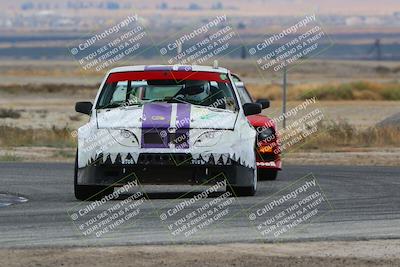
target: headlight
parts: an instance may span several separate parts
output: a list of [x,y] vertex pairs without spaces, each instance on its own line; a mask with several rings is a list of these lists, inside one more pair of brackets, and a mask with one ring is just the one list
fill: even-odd
[[221,139],[222,133],[221,131],[209,131],[201,134],[196,140],[194,144],[194,146],[201,147],[208,147],[216,145],[219,141]]
[[109,130],[109,132],[112,136],[114,140],[120,144],[120,145],[130,147],[137,147],[139,144],[138,140],[136,136],[132,131],[124,129],[120,130]]
[[264,128],[260,130],[262,131],[258,133],[258,142],[269,142],[275,139],[275,130],[274,132],[273,128]]

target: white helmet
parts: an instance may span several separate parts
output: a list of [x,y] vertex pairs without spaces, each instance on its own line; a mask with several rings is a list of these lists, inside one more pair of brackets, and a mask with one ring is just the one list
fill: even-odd
[[186,82],[185,91],[185,99],[189,100],[190,101],[200,102],[205,100],[210,94],[210,85],[208,81],[194,80],[189,80]]

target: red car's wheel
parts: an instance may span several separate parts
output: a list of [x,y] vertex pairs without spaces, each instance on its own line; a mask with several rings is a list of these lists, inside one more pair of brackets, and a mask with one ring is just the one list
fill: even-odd
[[276,180],[277,178],[278,171],[277,170],[267,169],[258,169],[258,179],[262,181],[265,180]]

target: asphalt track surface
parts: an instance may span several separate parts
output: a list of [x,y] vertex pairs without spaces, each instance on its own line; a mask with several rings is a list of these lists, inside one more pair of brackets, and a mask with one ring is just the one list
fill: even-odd
[[[177,189],[183,187],[155,187],[146,189],[149,198],[139,205],[140,212],[109,232],[97,237],[93,233],[89,236],[84,236],[77,226],[88,221],[88,215],[83,215],[74,223],[70,215],[93,202],[76,201],[73,194],[73,165],[61,163],[0,163],[0,190],[0,218],[0,247],[85,246],[99,246],[141,244],[206,243],[296,241],[319,240],[356,240],[400,238],[400,167],[350,166],[284,166],[284,171],[279,173],[278,180],[259,182],[257,195],[253,197],[233,198],[233,202],[229,203],[227,215],[186,238],[183,234],[173,235],[168,226],[176,217],[171,216],[167,221],[161,221],[160,213],[173,207],[182,200],[191,198],[195,193],[177,200],[184,192]],[[278,236],[263,236],[249,219],[249,214],[268,203],[270,195],[277,199],[286,194],[303,182],[302,178],[315,178],[319,186],[316,190],[324,195],[325,202],[319,206],[318,215],[307,221]],[[91,214],[97,215],[113,207],[132,196],[128,194],[117,200],[109,201],[97,207]],[[206,199],[201,199],[185,209],[184,215],[194,211],[222,195],[222,192]],[[29,201],[10,205],[6,202],[25,198]],[[292,199],[282,203],[281,208],[288,208],[294,203]]]

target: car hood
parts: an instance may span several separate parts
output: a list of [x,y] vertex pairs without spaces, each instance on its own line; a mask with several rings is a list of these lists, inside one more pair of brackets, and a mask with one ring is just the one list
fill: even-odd
[[179,103],[160,103],[148,103],[141,106],[134,106],[106,109],[100,109],[96,111],[97,121],[98,128],[174,128],[205,129],[234,129],[235,124],[238,114],[237,112],[209,107]]

